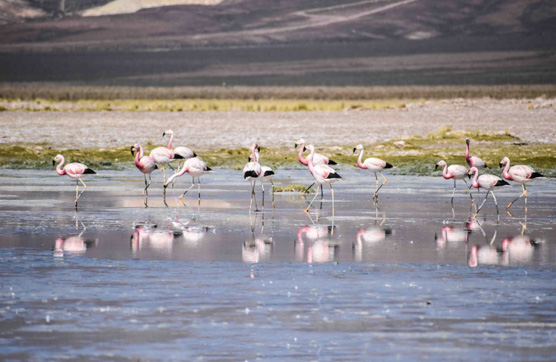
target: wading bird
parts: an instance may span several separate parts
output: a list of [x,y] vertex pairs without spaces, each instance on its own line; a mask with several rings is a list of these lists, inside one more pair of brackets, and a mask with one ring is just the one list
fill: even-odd
[[[435,167],[435,171],[439,166],[443,167],[442,176],[446,179],[454,179],[454,186],[451,201],[452,210],[454,206],[453,202],[456,189],[456,180],[463,180],[466,186],[468,192],[470,187],[465,179],[468,175],[468,171],[465,166],[457,165],[453,165],[447,166],[447,164],[444,160],[440,160]],[[470,194],[471,200],[473,200],[471,193]]]
[[500,162],[500,167],[505,166],[502,173],[504,178],[509,181],[513,181],[518,183],[522,185],[523,193],[507,205],[507,208],[511,208],[512,204],[523,196],[525,196],[525,207],[527,210],[527,190],[524,184],[534,179],[545,177],[539,173],[534,171],[531,167],[524,165],[515,165],[510,168],[510,161],[508,157],[504,157]]
[[[301,164],[308,166],[308,158],[303,158],[303,153],[306,149],[305,144],[306,143],[304,139],[299,139],[295,144],[295,149],[300,145],[300,150],[298,154],[298,159]],[[319,164],[336,165],[337,163],[326,156],[315,152],[313,163],[315,165]],[[313,182],[302,194],[302,195],[306,193],[315,183]],[[321,187],[321,197],[323,194],[323,190]]]
[[313,161],[314,153],[314,146],[309,144],[308,148],[311,152],[308,158],[309,163],[308,164],[309,170],[315,179],[316,183],[318,184],[317,191],[314,197],[307,208],[305,210],[306,213],[308,213],[311,206],[315,199],[318,194],[319,188],[321,188],[323,184],[329,184],[331,189],[332,199],[332,213],[334,216],[334,193],[333,188],[331,184],[342,179],[340,175],[336,173],[337,172],[328,165],[322,164],[314,165]]
[[244,166],[243,171],[243,177],[252,184],[252,188],[250,204],[250,212],[252,208],[253,197],[255,199],[256,211],[258,211],[256,201],[255,188],[256,182],[259,178],[262,172],[261,166],[258,162],[256,152],[261,150],[257,143],[258,142],[253,142],[251,149],[251,156],[248,160],[248,163]]
[[469,167],[475,167],[479,170],[483,169],[488,167],[484,161],[480,158],[475,156],[470,156],[469,153],[469,148],[470,142],[469,138],[466,138],[466,149],[465,158],[467,163]]
[[[151,183],[151,173],[158,168],[156,164],[154,159],[150,156],[144,156],[142,147],[138,144],[133,145],[135,146],[131,146],[131,154],[135,156],[135,164],[138,169],[144,174],[145,183],[145,187],[142,194],[148,196],[148,189]],[[148,176],[148,182],[147,179],[147,174]]]
[[207,164],[198,157],[193,157],[195,158],[190,158],[185,161],[181,169],[170,177],[164,184],[164,198],[165,200],[167,186],[174,181],[177,177],[183,176],[182,175],[187,172],[191,176],[192,180],[191,186],[186,190],[184,192],[179,198],[181,200],[184,196],[190,189],[194,187],[195,183],[195,178],[197,178],[198,192],[198,196],[199,204],[201,199],[200,192],[200,177],[206,173],[213,171],[206,165]]
[[499,211],[496,198],[493,192],[493,188],[503,186],[509,185],[509,183],[494,175],[488,174],[484,174],[479,177],[479,172],[476,167],[472,167],[469,172],[469,175],[474,175],[472,182],[473,187],[478,188],[476,189],[482,188],[487,190],[485,198],[481,204],[476,212],[475,217],[481,209],[485,203],[488,197],[489,193],[491,193],[493,197],[496,206],[497,214],[499,214]]
[[[66,175],[72,179],[76,180],[76,191],[75,208],[77,211],[78,200],[87,187],[85,183],[81,179],[92,174],[96,174],[96,172],[85,165],[80,163],[70,163],[64,166],[65,159],[63,155],[59,154],[53,159],[52,165],[55,165],[57,161],[59,163],[56,168],[56,172],[60,175]],[[81,193],[78,192],[78,187],[80,181],[83,186]]]
[[[178,146],[173,149],[174,154],[180,156],[185,160],[192,158],[197,156],[195,152],[189,148],[184,146]],[[171,150],[172,150],[172,144],[174,137],[174,133],[172,130],[168,130],[163,133],[163,136],[168,135],[170,135],[170,140],[169,140],[167,148]]]
[[[264,182],[270,182],[272,185],[271,189],[272,201],[272,205],[274,208],[274,186],[273,181],[272,179],[275,174],[275,172],[270,167],[266,166],[261,166],[261,173],[259,177],[262,189],[263,197],[263,202],[262,204],[264,209],[264,192],[265,194],[264,186]],[[260,165],[260,156],[259,152],[255,151],[256,160]],[[249,160],[250,162],[250,157]]]
[[[158,166],[162,167],[164,178],[164,183],[166,183],[166,165],[172,168],[169,164],[174,161],[179,159],[183,159],[182,155],[177,154],[169,147],[158,147],[150,151],[150,157],[152,157]],[[173,139],[173,132],[171,138],[169,142],[170,147]],[[164,137],[167,132],[163,132],[163,137]]]
[[[385,177],[381,172],[394,166],[380,159],[376,158],[368,158],[363,162],[361,162],[364,150],[362,145],[357,145],[353,150],[354,154],[358,149],[360,152],[357,162],[357,165],[362,169],[366,169],[375,174],[376,184],[377,188],[373,195],[373,201],[378,199],[378,193],[381,188],[387,181]],[[377,174],[378,172],[383,178],[383,182],[379,187],[379,183],[378,179]]]

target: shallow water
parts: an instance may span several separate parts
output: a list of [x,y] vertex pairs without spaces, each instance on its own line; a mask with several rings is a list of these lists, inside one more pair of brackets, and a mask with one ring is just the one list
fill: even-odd
[[[202,178],[202,202],[198,206],[196,188],[185,196],[185,207],[177,198],[191,180],[183,176],[168,193],[168,208],[163,204],[160,176],[156,174],[146,209],[141,194],[143,178],[134,171],[107,171],[86,181],[88,187],[80,200],[78,213],[72,208],[76,185],[70,180],[47,171],[3,171],[0,180],[0,331],[0,358],[7,360],[173,360],[391,360],[556,360],[556,294],[552,283],[556,276],[556,182],[550,178],[530,184],[527,214],[522,199],[512,207],[512,216],[505,213],[505,205],[522,191],[518,185],[495,191],[501,210],[499,222],[491,199],[476,219],[470,217],[470,201],[461,184],[456,192],[454,215],[450,206],[451,182],[438,177],[389,176],[376,209],[370,201],[375,179],[356,171],[342,171],[345,180],[335,184],[335,212],[333,218],[328,187],[321,207],[319,196],[309,216],[303,212],[312,196],[305,199],[299,194],[275,194],[275,209],[267,192],[264,211],[249,213],[249,187],[238,171],[219,170]],[[306,171],[279,171],[276,184],[311,182]]]

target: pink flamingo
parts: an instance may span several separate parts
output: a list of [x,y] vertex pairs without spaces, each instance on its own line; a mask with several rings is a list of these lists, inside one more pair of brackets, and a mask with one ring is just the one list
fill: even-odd
[[[75,208],[77,211],[78,200],[87,187],[82,178],[86,177],[92,174],[96,174],[96,172],[85,165],[80,163],[70,163],[64,166],[65,159],[63,155],[59,154],[53,159],[52,163],[54,166],[56,162],[60,162],[59,163],[56,168],[56,172],[60,175],[66,175],[72,179],[76,180],[76,191]],[[80,181],[83,186],[81,193],[78,192],[78,187]]]
[[308,164],[309,170],[315,179],[316,183],[318,184],[317,191],[315,195],[309,205],[305,210],[306,213],[308,213],[311,206],[315,199],[318,194],[319,188],[321,188],[323,184],[329,184],[331,189],[332,199],[332,213],[334,216],[334,193],[332,183],[342,180],[341,176],[333,169],[330,166],[323,164],[314,165],[313,161],[314,153],[314,146],[310,144],[307,148],[310,150],[310,154],[308,158],[309,163]]
[[483,169],[488,167],[484,161],[480,158],[475,156],[470,156],[469,153],[469,148],[470,142],[469,138],[466,138],[466,151],[465,158],[467,163],[469,167],[475,167],[479,170]]
[[[273,191],[274,185],[272,179],[274,177],[275,173],[270,167],[266,166],[261,166],[261,173],[259,176],[260,181],[262,189],[263,197],[263,210],[264,208],[264,192],[265,194],[264,186],[264,182],[270,182],[272,185],[271,191],[272,199],[272,204],[273,208],[275,206],[274,199],[274,195]],[[260,157],[259,152],[255,151],[256,160],[259,164],[260,162]]]
[[469,267],[476,267],[480,264],[485,265],[492,265],[507,264],[504,260],[503,256],[504,252],[491,246],[486,246],[474,245],[471,250],[468,262]]
[[178,172],[173,175],[165,182],[164,187],[164,198],[165,198],[167,186],[174,181],[177,177],[183,176],[182,175],[187,172],[192,177],[192,181],[191,186],[179,197],[180,201],[184,196],[190,189],[194,187],[195,182],[195,178],[197,178],[198,192],[198,196],[199,204],[201,199],[200,192],[200,177],[207,173],[213,171],[206,165],[207,164],[198,157],[193,157],[195,158],[190,158],[185,161],[182,168]]
[[[304,139],[299,139],[295,144],[295,149],[300,145],[300,150],[298,154],[298,159],[301,164],[308,166],[308,158],[303,158],[303,153],[306,149],[305,144],[306,143]],[[336,165],[337,163],[326,156],[315,152],[313,162],[315,165],[319,164]],[[316,183],[314,182],[301,194],[303,195]],[[321,189],[321,196],[323,195],[322,193],[323,189]]]
[[[173,149],[173,151],[175,155],[179,155],[185,160],[189,159],[190,158],[197,157],[196,153],[194,151],[187,147],[183,146],[178,146]],[[170,139],[168,143],[168,149],[172,150],[172,144],[174,136],[174,132],[172,130],[168,130],[163,133],[163,137],[164,136],[168,134],[170,135]]]
[[[373,200],[378,200],[378,193],[381,188],[387,181],[386,177],[381,173],[385,170],[393,167],[392,165],[380,159],[376,158],[367,158],[363,163],[361,162],[364,150],[362,145],[357,145],[353,150],[354,154],[358,149],[360,152],[357,162],[357,165],[362,169],[366,169],[375,174],[376,184],[377,188],[373,195]],[[378,179],[377,174],[378,172],[383,178],[383,182],[379,187],[379,183]]]
[[[158,168],[154,159],[150,156],[144,156],[142,147],[138,144],[133,145],[135,146],[131,146],[131,154],[135,156],[135,164],[138,169],[144,174],[145,183],[145,187],[142,194],[148,196],[148,189],[151,183],[151,173]],[[149,178],[147,182],[147,174]]]
[[256,151],[260,151],[260,147],[257,144],[257,142],[253,142],[251,149],[251,156],[248,160],[248,163],[244,166],[243,171],[243,177],[247,180],[252,184],[252,188],[250,204],[250,212],[252,208],[253,197],[255,199],[256,211],[258,211],[256,201],[255,188],[256,182],[259,178],[262,172],[262,168],[258,162],[258,157],[257,159]]
[[[463,180],[467,188],[468,192],[470,187],[465,178],[468,177],[468,170],[464,166],[458,165],[453,165],[447,166],[447,164],[443,159],[436,164],[435,171],[439,166],[443,168],[442,176],[446,179],[454,179],[454,184],[453,193],[451,198],[451,202],[452,210],[454,206],[453,203],[456,187],[456,180]],[[471,200],[473,200],[471,193],[470,194]]]
[[481,204],[476,212],[475,217],[481,209],[485,203],[488,197],[489,193],[491,193],[495,202],[497,213],[499,215],[499,211],[496,198],[493,192],[493,188],[503,186],[509,185],[509,183],[494,175],[488,174],[484,174],[479,177],[479,170],[475,167],[471,167],[469,174],[474,176],[472,183],[473,187],[478,189],[482,188],[487,190],[485,198]]
[[[158,166],[159,166],[163,169],[164,181],[166,183],[166,164],[171,168],[170,163],[177,159],[183,159],[182,155],[175,154],[175,152],[168,147],[158,147],[150,151],[150,157],[152,157]],[[173,132],[171,138],[169,142],[170,147],[173,139]],[[163,137],[164,137],[167,132],[163,132]]]
[[527,191],[525,187],[525,183],[537,178],[543,178],[544,176],[539,173],[534,171],[531,167],[524,165],[515,165],[510,168],[510,161],[508,157],[504,157],[500,162],[500,167],[505,166],[502,173],[504,178],[509,181],[513,181],[518,183],[522,185],[523,193],[507,205],[507,208],[511,208],[512,204],[523,196],[525,196],[525,208],[527,211]]

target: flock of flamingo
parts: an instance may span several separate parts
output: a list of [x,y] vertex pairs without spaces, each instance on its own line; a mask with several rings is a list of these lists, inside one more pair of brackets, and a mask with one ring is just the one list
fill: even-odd
[[[131,152],[135,157],[135,164],[138,170],[144,174],[145,186],[142,194],[148,196],[148,189],[151,183],[151,173],[159,168],[163,170],[164,180],[164,200],[166,196],[166,188],[175,182],[176,178],[188,173],[192,180],[191,186],[183,192],[179,198],[182,199],[188,191],[194,187],[196,177],[198,188],[198,197],[200,202],[200,177],[207,173],[212,171],[200,157],[188,147],[172,147],[174,136],[173,131],[169,130],[163,133],[163,137],[170,136],[167,147],[158,147],[152,150],[148,156],[144,155],[143,148],[138,144],[131,146]],[[493,191],[496,187],[510,185],[496,175],[485,173],[479,176],[479,171],[488,168],[485,162],[480,158],[469,154],[470,139],[466,139],[466,150],[465,157],[469,170],[464,165],[449,165],[443,160],[437,163],[435,168],[442,167],[442,176],[446,179],[453,179],[454,185],[451,201],[452,209],[456,186],[456,180],[463,180],[466,185],[473,205],[474,201],[469,187],[486,190],[486,195],[482,203],[476,211],[475,216],[481,210],[487,199],[491,193],[499,214],[498,204]],[[331,190],[332,200],[332,211],[334,215],[334,194],[333,183],[343,179],[330,165],[336,165],[334,161],[323,155],[316,153],[313,145],[305,145],[305,140],[301,139],[295,143],[295,147],[300,147],[298,158],[299,162],[306,166],[318,185],[316,192],[305,212],[309,211],[320,190],[322,197],[324,184],[328,184]],[[272,179],[274,172],[271,168],[260,164],[260,148],[255,141],[251,147],[251,155],[243,170],[243,178],[251,183],[250,212],[252,208],[254,198],[256,207],[255,185],[258,180],[261,184],[264,204],[264,182],[271,182],[274,187]],[[511,167],[509,157],[504,157],[500,162],[500,167],[504,167],[502,175],[505,180],[521,184],[523,192],[506,206],[510,208],[515,201],[525,196],[525,206],[527,210],[527,192],[525,184],[530,181],[544,176],[525,165],[515,165]],[[70,163],[64,166],[65,158],[61,155],[57,155],[53,161],[53,165],[57,164],[56,170],[59,175],[66,175],[76,181],[76,191],[75,208],[77,209],[79,199],[87,187],[82,178],[97,173],[82,163]],[[364,150],[362,145],[358,145],[353,149],[353,153],[359,152],[356,166],[375,174],[376,186],[372,199],[375,205],[378,201],[378,191],[388,182],[382,172],[394,166],[378,158],[369,157],[362,161]],[[166,165],[176,172],[167,179],[166,174]],[[176,171],[170,164],[175,161],[183,162]],[[306,158],[302,155],[307,149],[310,153]],[[79,193],[79,181],[84,186]],[[383,182],[379,183],[378,174],[383,178]],[[471,186],[467,183],[466,178],[471,178]],[[303,192],[313,187],[314,183]]]

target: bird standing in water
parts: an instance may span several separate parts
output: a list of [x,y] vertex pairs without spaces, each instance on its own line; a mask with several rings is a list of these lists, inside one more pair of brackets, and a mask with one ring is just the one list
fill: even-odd
[[[76,180],[76,191],[75,208],[77,211],[78,204],[78,200],[87,187],[82,178],[86,177],[92,174],[96,174],[96,172],[85,165],[81,163],[70,163],[64,166],[65,159],[63,155],[59,154],[53,159],[52,164],[55,165],[58,161],[59,163],[56,168],[56,172],[60,175],[66,175],[72,179]],[[78,186],[80,181],[83,186],[81,193],[79,193]]]

